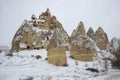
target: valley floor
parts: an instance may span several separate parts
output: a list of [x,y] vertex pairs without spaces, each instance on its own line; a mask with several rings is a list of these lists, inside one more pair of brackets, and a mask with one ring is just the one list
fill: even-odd
[[[120,71],[118,70],[112,69],[108,69],[108,71],[96,73],[97,72],[91,72],[86,70],[86,68],[90,67],[94,67],[94,65],[92,65],[96,62],[86,62],[78,61],[74,60],[69,57],[70,53],[68,52],[66,52],[68,64],[68,66],[64,67],[56,67],[56,66],[51,64],[46,60],[45,59],[47,56],[47,52],[44,48],[43,50],[36,50],[26,51],[28,50],[18,52],[14,52],[12,57],[8,56],[5,56],[5,52],[0,53],[0,80],[120,80]],[[35,55],[39,55],[43,58],[37,59],[36,59]],[[77,66],[76,64],[77,62]]]

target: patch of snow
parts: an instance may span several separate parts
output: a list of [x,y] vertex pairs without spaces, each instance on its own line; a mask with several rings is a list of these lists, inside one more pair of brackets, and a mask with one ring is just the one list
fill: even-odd
[[27,48],[26,44],[22,43],[20,43],[20,48]]
[[25,19],[21,25],[22,26],[26,23],[28,23],[27,19],[26,21]]
[[[95,68],[99,67],[99,65],[97,61],[86,62],[82,61],[78,61],[73,59],[68,56],[70,56],[70,52],[68,50],[66,53],[67,58],[67,62],[69,66],[65,67],[59,66],[61,67],[56,67],[56,66],[49,63],[48,62],[48,61],[44,59],[47,58],[47,51],[44,49],[40,49],[42,50],[26,50],[18,52],[14,52],[12,57],[5,56],[5,54],[3,51],[0,55],[0,80],[22,80],[27,79],[31,77],[33,77],[33,80],[111,80],[109,79],[114,80],[120,79],[120,71],[118,70],[110,69],[106,72],[99,72],[99,73],[87,71],[86,68],[92,67],[90,68]],[[37,57],[34,57],[38,55],[39,55],[43,58],[37,59],[35,58]],[[76,65],[76,63],[77,61],[78,65]]]
[[14,41],[18,41],[24,37],[20,35],[16,37],[15,37]]
[[41,20],[39,21],[44,23],[46,21],[43,19],[39,19]]
[[28,27],[24,29],[26,31],[24,32],[29,32],[30,30],[30,28]]
[[120,45],[118,39],[117,38],[113,38],[112,41],[112,45],[113,43],[112,47],[116,53],[116,51],[117,51]]
[[93,60],[96,61],[97,61],[99,67],[97,68],[100,70],[105,70],[109,68],[111,69],[112,68],[111,64],[111,60],[114,60],[115,56],[114,58],[114,54],[113,56],[110,52],[103,51],[105,50],[101,50],[96,54],[94,55]]
[[32,31],[33,30],[37,33],[42,32],[40,31],[47,32],[48,32],[48,30],[40,29],[37,27],[32,27]]
[[32,44],[35,45],[36,45],[36,42],[33,41]]

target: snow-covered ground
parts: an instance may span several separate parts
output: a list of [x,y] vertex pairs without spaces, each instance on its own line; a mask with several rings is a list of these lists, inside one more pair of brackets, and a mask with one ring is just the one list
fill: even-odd
[[[47,51],[44,49],[40,50],[30,50],[28,51],[26,50],[18,52],[13,52],[13,56],[12,57],[4,55],[7,54],[4,52],[0,53],[0,80],[120,80],[120,72],[119,70],[109,69],[108,71],[96,73],[97,72],[91,72],[86,70],[86,68],[91,67],[96,67],[97,61],[91,62],[86,62],[78,61],[74,60],[69,57],[70,55],[69,51],[66,52],[68,64],[68,66],[64,67],[58,67],[49,63],[45,58],[47,57]],[[40,55],[42,58],[38,59],[36,59],[36,55]]]

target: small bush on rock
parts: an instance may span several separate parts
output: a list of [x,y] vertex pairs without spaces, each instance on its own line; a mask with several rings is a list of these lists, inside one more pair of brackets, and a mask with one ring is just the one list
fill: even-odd
[[70,58],[74,59],[74,57],[72,55],[68,57],[70,57]]
[[36,59],[38,59],[43,58],[39,55],[36,55]]
[[19,79],[20,80],[33,80],[34,78],[30,76],[25,77],[27,78]]
[[92,68],[87,68],[86,70],[93,72],[94,72],[98,73],[99,71],[99,70]]
[[31,57],[34,57],[34,55],[31,55]]
[[77,60],[76,62],[75,60],[75,65],[79,65]]
[[8,56],[12,57],[14,55],[11,53],[7,53],[6,56]]
[[45,58],[45,60],[48,60],[48,58]]

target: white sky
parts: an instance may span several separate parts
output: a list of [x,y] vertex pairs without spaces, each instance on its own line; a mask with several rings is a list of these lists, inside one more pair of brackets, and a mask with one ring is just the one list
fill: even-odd
[[116,37],[120,38],[120,0],[0,0],[0,45],[6,44],[6,45],[10,44],[14,35],[24,20],[25,19],[29,20],[32,14],[34,14],[38,17],[41,13],[42,12],[46,10],[46,8],[49,8],[53,16],[54,14],[57,18],[62,24],[64,28],[68,33],[69,35],[72,33],[73,29],[75,29],[80,21],[83,21],[85,25],[86,30],[88,30],[90,26],[96,31],[96,30],[100,25],[108,35],[109,39],[113,38],[111,37]]

